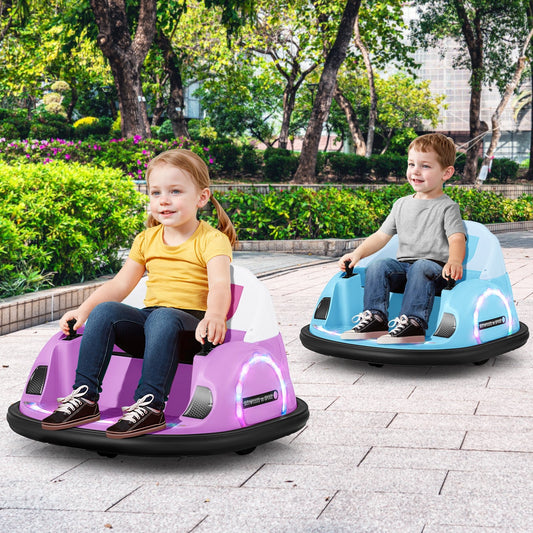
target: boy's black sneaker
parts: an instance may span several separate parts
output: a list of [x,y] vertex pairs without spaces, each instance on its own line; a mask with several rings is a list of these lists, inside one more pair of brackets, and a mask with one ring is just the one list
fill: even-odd
[[393,329],[389,333],[378,338],[376,343],[383,344],[416,343],[421,343],[425,342],[425,330],[415,318],[410,318],[405,315],[401,315],[399,318],[395,318],[392,322]]
[[74,427],[96,421],[100,419],[99,407],[96,401],[92,402],[84,397],[88,390],[87,385],[83,385],[64,398],[58,398],[59,406],[52,414],[42,420],[42,428],[46,430],[59,430]]
[[367,310],[354,317],[354,320],[358,321],[354,327],[350,330],[346,331],[341,335],[341,339],[355,340],[374,339],[384,335],[388,330],[387,322],[377,313],[373,313]]
[[115,423],[107,429],[106,434],[107,438],[118,439],[127,438],[139,436],[144,434],[156,432],[166,428],[166,424],[164,414],[162,410],[153,409],[150,405],[154,398],[150,393],[141,398],[134,404],[128,407],[121,408],[126,414]]

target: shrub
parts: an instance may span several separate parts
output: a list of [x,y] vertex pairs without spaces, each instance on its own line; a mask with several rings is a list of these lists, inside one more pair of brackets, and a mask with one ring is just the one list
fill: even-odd
[[21,110],[0,109],[0,136],[9,140],[22,139],[28,136],[30,128],[30,122],[25,111]]
[[3,291],[0,297],[12,294],[14,289],[26,285],[33,280],[34,289],[51,277],[56,285],[77,282],[115,271],[121,264],[118,254],[120,248],[130,245],[134,235],[143,227],[146,197],[135,191],[133,183],[118,170],[109,169],[101,170],[88,166],[53,162],[47,165],[31,164],[12,166],[0,162],[0,195],[3,199],[0,208],[0,284]]
[[256,149],[249,145],[245,145],[242,150],[241,163],[241,168],[244,173],[251,174],[255,174],[259,172],[261,168],[262,164],[262,158],[260,154]]
[[278,154],[274,154],[265,159],[264,166],[264,175],[268,182],[280,182],[290,180],[298,167],[299,161],[298,157],[289,153],[289,155]]
[[29,135],[35,139],[69,138],[72,136],[72,126],[68,124],[67,119],[61,115],[43,111],[34,115],[31,123]]
[[407,158],[408,157],[396,154],[390,154],[377,155],[373,155],[370,159],[369,163],[377,179],[385,180],[391,175],[397,178],[405,177],[407,165]]
[[341,179],[350,178],[355,178],[361,180],[369,170],[369,160],[363,156],[359,156],[355,154],[333,153],[327,156],[332,171]]
[[[247,193],[240,191],[232,191],[217,195],[236,228],[240,240],[261,239],[353,238],[367,236],[378,229],[388,214],[395,200],[412,192],[408,183],[400,186],[394,185],[384,187],[371,191],[365,188],[351,189],[323,188],[315,191],[301,187],[294,187],[287,191],[272,191],[267,194]],[[464,219],[472,220],[484,223],[491,223],[515,220],[533,220],[533,205],[531,196],[510,200],[496,193],[456,187],[446,187],[446,193],[459,204]],[[208,217],[209,222],[215,225],[214,211]]]
[[213,142],[210,146],[210,154],[213,159],[217,169],[226,172],[235,172],[240,170],[241,166],[241,151],[239,147],[228,141],[223,142]]
[[158,132],[158,139],[163,141],[168,140],[174,139],[175,137],[171,121],[167,118],[161,125]]
[[99,119],[95,117],[85,117],[80,119],[73,124],[74,132],[74,137],[78,139],[97,138],[102,138],[107,139],[109,137],[112,126],[112,119],[108,117],[103,117]]
[[515,179],[520,165],[516,162],[512,160],[504,158],[499,158],[492,161],[491,171],[489,175],[489,180],[494,180],[500,183],[505,183],[509,180]]

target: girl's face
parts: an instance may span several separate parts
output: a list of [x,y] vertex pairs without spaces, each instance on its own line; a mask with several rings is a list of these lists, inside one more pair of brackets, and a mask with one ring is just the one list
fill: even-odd
[[437,153],[433,151],[425,152],[410,150],[408,156],[407,178],[416,193],[415,197],[421,199],[433,199],[443,194],[443,184],[454,174],[454,166],[443,168],[437,158]]
[[152,170],[149,180],[149,189],[150,207],[152,215],[159,223],[165,226],[165,230],[177,231],[181,235],[188,236],[196,230],[198,223],[196,216],[198,208],[203,207],[209,199],[210,193],[209,188],[200,189],[188,173],[168,164],[159,164]]

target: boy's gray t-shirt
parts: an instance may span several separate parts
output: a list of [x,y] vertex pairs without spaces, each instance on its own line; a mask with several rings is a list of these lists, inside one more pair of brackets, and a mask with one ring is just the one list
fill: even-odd
[[449,252],[448,237],[455,233],[462,233],[466,235],[466,229],[460,213],[459,205],[446,195],[444,194],[434,199],[417,199],[412,195],[400,198],[395,202],[389,214],[380,229],[389,235],[397,234],[399,242],[397,253],[397,259],[403,261],[422,259],[430,259],[444,263],[448,262]]

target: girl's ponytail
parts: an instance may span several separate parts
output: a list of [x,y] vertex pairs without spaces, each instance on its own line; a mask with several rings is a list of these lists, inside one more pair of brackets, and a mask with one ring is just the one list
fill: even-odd
[[233,247],[237,242],[237,237],[235,229],[232,223],[227,214],[218,201],[212,194],[210,198],[216,210],[218,221],[218,229],[227,236],[232,246]]

